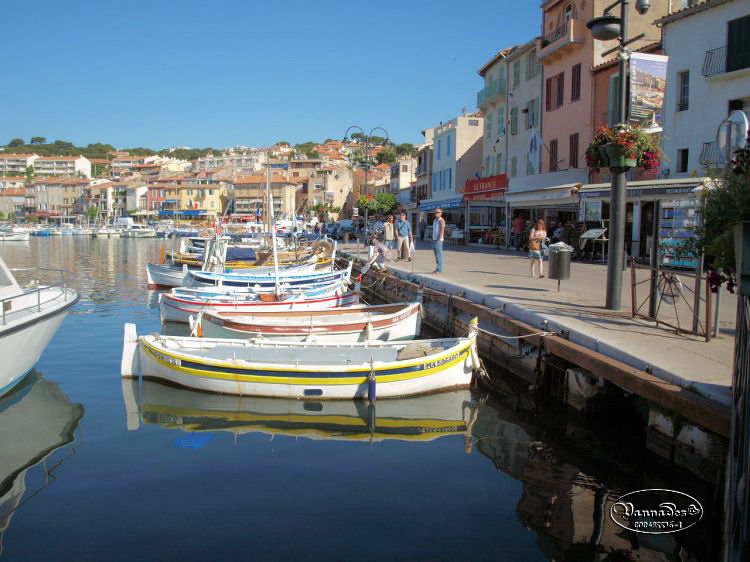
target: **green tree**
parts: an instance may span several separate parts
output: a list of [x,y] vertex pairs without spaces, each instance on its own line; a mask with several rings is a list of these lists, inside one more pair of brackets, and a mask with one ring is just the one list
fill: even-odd
[[396,154],[399,156],[415,156],[417,151],[413,144],[409,143],[403,143],[396,146]]
[[46,143],[46,138],[44,137],[32,137],[31,140],[31,144],[34,145],[42,145]]
[[701,209],[701,224],[696,228],[698,249],[703,250],[710,259],[713,272],[709,277],[709,282],[716,291],[722,283],[727,282],[728,290],[733,291],[736,281],[736,265],[732,227],[738,222],[750,220],[750,149],[738,150],[736,156],[717,183],[714,189],[703,189],[703,205]]
[[370,214],[375,213],[389,214],[398,207],[398,203],[393,195],[389,193],[380,193],[373,196],[369,195],[361,196],[358,201],[358,206],[360,209],[360,213],[363,209],[367,209]]
[[289,142],[285,141],[279,141],[274,144],[274,146],[287,146],[291,147],[291,145]]
[[397,154],[394,149],[387,148],[378,152],[376,158],[379,164],[391,164],[396,162]]
[[9,148],[10,147],[15,147],[24,146],[25,142],[21,138],[17,138],[12,140],[8,143]]
[[28,181],[32,181],[35,176],[35,170],[33,166],[28,166],[26,170],[26,180]]

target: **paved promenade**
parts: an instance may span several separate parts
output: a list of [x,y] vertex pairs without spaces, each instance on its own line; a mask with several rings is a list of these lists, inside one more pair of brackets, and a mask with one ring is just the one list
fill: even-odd
[[[435,268],[434,256],[429,241],[417,241],[417,250],[413,262],[392,262],[387,264],[390,272],[404,278],[423,280],[428,287],[463,296],[493,308],[502,308],[504,314],[538,327],[547,319],[550,331],[565,329],[570,332],[570,340],[637,368],[650,371],[653,375],[680,386],[694,385],[703,395],[725,405],[730,403],[731,372],[733,359],[736,297],[722,288],[722,295],[719,337],[707,343],[703,338],[686,334],[677,335],[674,330],[645,320],[631,317],[631,277],[629,268],[623,275],[622,309],[618,312],[605,309],[606,277],[606,264],[573,261],[571,265],[571,279],[560,281],[560,292],[557,280],[530,278],[529,260],[523,252],[500,250],[490,247],[445,245],[443,273],[438,275],[430,274]],[[352,243],[339,245],[340,251],[365,258],[367,249]],[[639,288],[636,300],[640,304],[647,296],[648,287],[644,282]],[[690,318],[680,318],[681,325],[691,327]],[[669,306],[662,304],[664,313],[673,313]],[[548,260],[545,260],[545,276],[548,272]]]

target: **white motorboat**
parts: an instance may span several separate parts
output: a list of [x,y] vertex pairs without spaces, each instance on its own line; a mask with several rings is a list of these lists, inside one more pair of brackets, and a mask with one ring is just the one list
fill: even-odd
[[58,271],[61,280],[50,285],[40,285],[22,289],[4,261],[0,257],[0,356],[2,363],[0,370],[0,395],[6,393],[28,374],[38,361],[42,353],[54,335],[66,314],[79,298],[72,275],[66,272]]
[[0,242],[29,241],[30,237],[30,232],[28,231],[21,232],[13,231],[0,231]]
[[132,224],[127,227],[120,232],[121,237],[132,238],[152,238],[157,236],[156,230],[145,225],[139,224]]

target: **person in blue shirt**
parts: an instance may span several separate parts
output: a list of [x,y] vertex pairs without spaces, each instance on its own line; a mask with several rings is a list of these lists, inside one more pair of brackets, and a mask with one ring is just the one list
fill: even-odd
[[407,221],[405,212],[400,212],[400,219],[396,221],[394,230],[397,243],[397,260],[412,260],[409,250],[413,240],[413,234],[411,224]]

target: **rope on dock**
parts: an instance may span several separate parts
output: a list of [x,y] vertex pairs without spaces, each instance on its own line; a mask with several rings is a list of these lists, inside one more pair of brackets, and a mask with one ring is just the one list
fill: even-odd
[[478,328],[479,331],[485,334],[492,336],[496,336],[503,339],[516,339],[520,340],[525,338],[538,336],[542,337],[554,335],[563,335],[563,331],[555,332],[543,331],[520,335],[521,336],[508,336],[480,328]]

